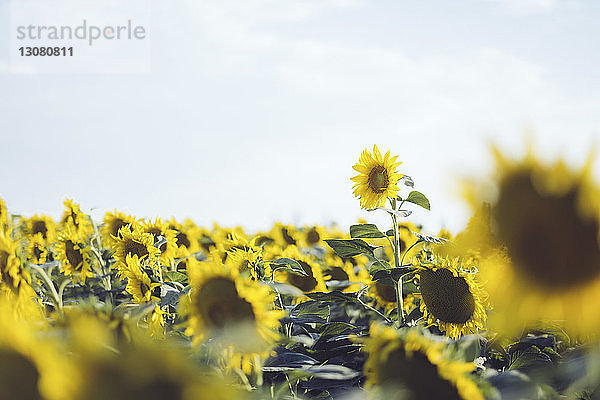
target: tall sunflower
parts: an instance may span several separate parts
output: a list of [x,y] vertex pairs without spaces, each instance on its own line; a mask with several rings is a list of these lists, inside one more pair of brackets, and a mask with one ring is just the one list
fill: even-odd
[[237,361],[244,371],[248,373],[257,368],[261,369],[258,360],[266,358],[270,354],[272,346],[278,337],[276,330],[283,313],[273,309],[274,296],[269,287],[250,280],[239,275],[238,271],[216,262],[205,262],[189,265],[187,270],[192,288],[187,309],[189,316],[189,325],[186,332],[194,337],[193,343],[198,344],[207,339],[224,349],[231,367]]
[[360,198],[360,204],[362,208],[371,209],[384,206],[387,198],[395,198],[398,191],[397,183],[403,175],[396,172],[396,168],[402,163],[396,162],[397,156],[390,157],[389,150],[383,157],[375,144],[372,153],[365,149],[362,153],[357,164],[352,167],[360,174],[350,178],[355,183],[353,187],[355,196]]
[[541,164],[531,152],[522,161],[509,161],[496,151],[497,169],[495,183],[498,195],[491,203],[490,225],[494,228],[498,244],[504,250],[495,252],[481,261],[483,274],[497,311],[494,315],[495,327],[509,332],[520,330],[525,324],[533,324],[541,320],[563,321],[565,329],[576,335],[597,335],[600,324],[600,312],[595,304],[600,294],[600,190],[593,180],[591,158],[581,172],[573,171],[561,161],[548,165]]
[[448,337],[457,338],[464,334],[476,333],[478,329],[485,328],[487,316],[486,310],[487,300],[487,294],[476,280],[473,273],[463,271],[459,259],[451,259],[436,257],[430,262],[421,262],[418,268],[417,274],[419,278],[419,283],[421,302],[421,309],[430,324],[437,324],[441,331],[445,331]]
[[80,282],[84,285],[87,278],[94,277],[92,270],[92,255],[89,246],[81,237],[77,230],[71,226],[67,226],[59,235],[55,250],[58,259],[61,263],[61,268],[65,275],[72,276],[74,282]]
[[[368,356],[364,369],[367,377],[366,385],[382,398],[409,398],[419,400],[440,399],[483,400],[484,396],[477,384],[469,377],[469,373],[475,370],[475,364],[451,360],[443,352],[444,343],[433,340],[414,330],[399,331],[390,327],[373,324],[370,329],[370,335],[367,339],[363,339]],[[405,396],[398,397],[400,393]]]

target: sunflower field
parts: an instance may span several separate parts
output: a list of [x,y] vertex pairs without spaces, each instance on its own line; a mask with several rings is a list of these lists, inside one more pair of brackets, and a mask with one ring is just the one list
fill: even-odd
[[394,156],[375,147],[363,151],[354,167],[353,190],[361,208],[389,216],[389,226],[379,226],[362,220],[349,227],[288,225],[277,221],[268,231],[248,233],[241,227],[200,227],[190,220],[143,219],[114,210],[95,222],[79,204],[67,198],[59,221],[45,215],[13,215],[0,198],[0,399],[387,399],[600,399],[600,239],[600,192],[592,176],[592,157],[579,172],[560,161],[545,165],[531,152],[521,160],[511,160],[497,152],[493,187],[475,182],[464,186],[473,215],[463,232],[427,232],[409,220],[414,207],[430,209],[430,202]]

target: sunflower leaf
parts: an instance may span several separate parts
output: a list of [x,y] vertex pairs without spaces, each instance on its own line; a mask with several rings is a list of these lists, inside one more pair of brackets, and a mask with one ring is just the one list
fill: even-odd
[[385,234],[380,231],[375,224],[358,224],[350,226],[350,234],[352,238],[384,238]]
[[315,315],[328,320],[330,313],[330,306],[321,302],[313,300],[309,300],[311,301],[306,301],[299,304],[292,309],[290,313],[291,317],[300,317],[308,315]]
[[165,278],[166,276],[167,280],[173,282],[177,282],[185,286],[186,285],[188,284],[188,279],[187,275],[177,271],[166,271],[165,274]]
[[422,193],[418,191],[411,191],[408,196],[404,201],[412,203],[420,206],[428,210],[430,210],[430,203],[426,196]]
[[344,366],[340,365],[330,364],[325,364],[327,365],[310,366],[302,368],[303,371],[307,372],[314,377],[323,379],[334,380],[348,380],[360,376],[360,372],[354,370]]
[[437,244],[445,244],[451,242],[448,240],[443,238],[422,234],[417,232],[411,231],[418,239],[427,242]]
[[290,258],[280,258],[271,262],[274,271],[277,270],[282,270],[298,275],[307,277],[308,275],[297,261]]
[[327,244],[335,251],[335,253],[341,257],[348,257],[355,256],[361,254],[367,254],[371,256],[375,256],[373,252],[377,247],[372,246],[367,243],[361,239],[352,239],[348,240],[336,239],[326,239]]
[[384,284],[392,286],[400,279],[400,277],[404,275],[414,271],[416,269],[406,266],[402,267],[376,271],[372,276],[373,280],[378,281]]
[[368,270],[370,275],[373,276],[376,272],[384,270],[388,270],[392,268],[390,264],[387,261],[377,260],[375,261],[369,265]]

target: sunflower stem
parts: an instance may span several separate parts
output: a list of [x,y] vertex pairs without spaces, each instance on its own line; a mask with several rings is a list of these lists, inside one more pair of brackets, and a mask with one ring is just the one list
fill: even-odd
[[43,279],[50,290],[54,299],[59,310],[62,311],[62,299],[60,298],[52,281],[46,272],[40,267],[36,265],[32,264],[29,265],[43,278]]
[[[397,218],[395,214],[391,213],[390,214],[392,221],[394,237],[394,244],[393,248],[395,268],[400,268],[401,264],[399,254],[399,235]],[[404,321],[403,299],[402,288],[402,278],[400,277],[396,285],[397,316],[399,327]],[[396,199],[390,199],[392,209],[396,210]]]

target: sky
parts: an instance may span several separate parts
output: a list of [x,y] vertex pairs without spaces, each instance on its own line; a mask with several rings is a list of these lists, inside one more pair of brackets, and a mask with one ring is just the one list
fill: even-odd
[[[148,17],[149,70],[138,73],[44,73],[11,69],[10,29],[0,30],[0,138],[1,144],[0,195],[13,213],[28,215],[41,212],[60,215],[64,198],[72,198],[99,220],[105,211],[116,209],[142,217],[191,218],[200,225],[241,225],[251,231],[267,229],[274,220],[297,224],[336,223],[345,228],[360,218],[386,226],[386,215],[362,211],[352,193],[353,166],[364,148],[388,149],[402,161],[399,172],[412,176],[416,189],[428,195],[432,211],[415,209],[409,220],[423,225],[426,232],[435,234],[442,226],[456,232],[465,225],[470,211],[460,195],[461,182],[469,178],[486,179],[494,165],[490,150],[492,142],[511,158],[524,155],[529,137],[541,159],[551,160],[564,156],[572,166],[580,166],[600,137],[600,3],[591,1],[553,0],[362,1],[358,0],[173,0],[168,2],[148,0],[145,12]],[[0,27],[10,26],[10,1],[0,0]],[[99,2],[87,1],[84,16],[93,19]]]

